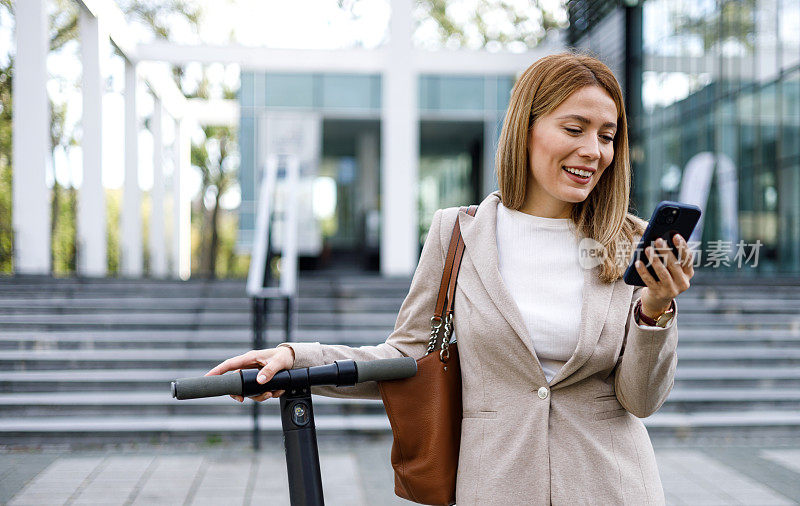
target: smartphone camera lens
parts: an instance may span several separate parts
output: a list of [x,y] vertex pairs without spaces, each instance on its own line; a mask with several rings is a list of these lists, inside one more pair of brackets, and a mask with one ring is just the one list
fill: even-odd
[[669,224],[673,224],[676,220],[676,218],[680,210],[674,207],[669,207],[664,210],[663,214],[664,218],[663,223]]

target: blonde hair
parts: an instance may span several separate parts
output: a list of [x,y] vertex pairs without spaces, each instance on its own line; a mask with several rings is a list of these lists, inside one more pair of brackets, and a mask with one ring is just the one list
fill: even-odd
[[638,239],[643,234],[647,222],[628,212],[632,177],[630,164],[626,116],[622,91],[611,70],[599,60],[589,55],[571,52],[546,56],[533,63],[519,78],[514,85],[500,136],[496,157],[496,173],[502,204],[510,209],[519,210],[525,201],[527,177],[530,173],[528,152],[530,133],[537,119],[553,111],[575,91],[586,86],[599,86],[609,93],[616,105],[618,113],[617,123],[618,127],[614,142],[614,158],[586,199],[573,206],[571,219],[581,233],[603,245],[604,249],[599,278],[606,283],[615,281],[622,276]]

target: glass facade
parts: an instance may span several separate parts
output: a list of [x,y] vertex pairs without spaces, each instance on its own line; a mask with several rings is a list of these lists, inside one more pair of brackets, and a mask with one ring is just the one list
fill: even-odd
[[[642,121],[645,150],[643,170],[635,174],[635,200],[644,216],[661,200],[677,200],[690,194],[706,201],[702,234],[700,268],[713,267],[737,276],[776,272],[800,272],[800,3],[795,0],[647,0],[643,6],[644,65],[642,98],[645,113]],[[714,242],[732,240],[729,265],[714,263],[707,255]],[[690,175],[696,176],[706,171],[712,180],[707,192]],[[739,266],[733,259],[736,252],[750,256],[751,260]]]
[[[370,176],[377,171],[377,165],[369,160],[357,163],[357,140],[367,134],[378,135],[381,97],[381,80],[379,75],[302,73],[271,73],[242,71],[239,96],[240,108],[240,133],[239,137],[241,158],[239,176],[242,199],[239,212],[238,248],[244,252],[250,249],[254,232],[258,185],[263,166],[266,147],[264,118],[271,113],[298,113],[321,119],[322,136],[320,140],[318,166],[312,168],[314,200],[327,203],[314,210],[327,247],[353,249],[363,246],[365,239],[365,222],[374,205],[369,204],[377,198],[378,190]],[[354,195],[369,195],[361,202],[354,202]],[[333,200],[334,208],[329,204]]]
[[494,173],[494,157],[504,114],[508,104],[514,81],[513,76],[459,76],[421,75],[419,79],[420,147],[419,188],[419,223],[420,245],[424,240],[436,209],[479,203],[485,195],[483,179],[487,176],[486,171]]
[[[242,199],[240,214],[239,247],[245,250],[250,247],[255,221],[257,183],[260,179],[259,157],[264,157],[263,118],[273,112],[293,112],[319,115],[322,133],[318,167],[315,172],[315,199],[330,203],[324,212],[316,210],[326,247],[342,251],[376,251],[378,237],[380,182],[379,171],[381,97],[381,75],[367,75],[309,73],[297,74],[252,72],[242,71],[239,101],[241,108],[240,131],[240,180]],[[494,171],[494,156],[502,120],[514,81],[513,76],[446,76],[425,74],[418,79],[420,129],[419,202],[419,245],[421,249],[435,209],[478,203],[483,196],[486,180]]]

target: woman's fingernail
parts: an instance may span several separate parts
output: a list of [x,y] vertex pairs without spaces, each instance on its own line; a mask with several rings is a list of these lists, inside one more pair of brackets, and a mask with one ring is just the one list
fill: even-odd
[[257,380],[258,383],[264,383],[266,380],[266,376],[264,375],[258,375]]

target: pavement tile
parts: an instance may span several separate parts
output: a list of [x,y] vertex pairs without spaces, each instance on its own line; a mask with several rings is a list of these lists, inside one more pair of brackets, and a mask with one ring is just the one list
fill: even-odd
[[118,479],[121,477],[137,477],[131,479],[136,479],[144,473],[155,457],[146,457],[132,456],[128,457],[122,456],[109,456],[106,460],[102,469],[97,476],[97,478],[106,479],[114,479],[114,475]]
[[80,492],[75,498],[76,501],[95,501],[104,499],[125,502],[131,495],[136,485],[132,485],[118,486],[114,487],[104,483],[92,487],[88,487]]
[[366,503],[355,457],[349,453],[344,455],[325,455],[320,458],[321,475],[326,502],[334,503],[347,500],[354,505]]
[[109,490],[132,489],[138,484],[139,479],[99,479],[95,478],[91,483],[87,484],[84,488],[84,490]]
[[679,500],[692,504],[796,504],[749,477],[698,451],[682,449],[683,450],[662,450],[657,453],[660,472],[672,474],[669,480],[662,480],[663,488]]
[[[212,506],[235,505],[239,505],[243,504],[245,500],[244,496],[217,497],[211,496],[209,497],[199,497],[194,499],[191,503],[192,506]],[[272,504],[270,503],[261,503],[264,504]]]
[[[243,455],[217,450],[185,454],[125,454],[81,456],[68,454],[56,459],[15,494],[8,505],[62,504],[70,498],[75,505],[102,504],[124,504],[130,499],[137,505],[171,504],[176,505],[290,505],[284,453],[272,449]],[[773,462],[776,469],[783,469],[787,477],[796,477],[800,469],[800,449],[754,450],[748,452],[715,454],[705,449],[671,448],[655,450],[668,506],[714,504],[776,505],[797,504],[792,495],[781,495],[775,485],[768,486],[741,467],[748,458],[762,463]],[[390,439],[385,441],[338,444],[320,448],[320,463],[326,504],[347,506],[409,504],[393,494],[393,473],[389,460]],[[14,470],[5,459],[6,475],[11,476]]]
[[678,498],[678,497],[665,490],[665,497],[666,505],[671,506],[684,506],[686,503]]
[[65,479],[55,479],[40,475],[27,484],[23,490],[37,490],[41,491],[58,490],[67,490],[74,491],[85,481],[86,477],[81,477]]
[[91,500],[79,500],[70,502],[70,506],[124,506],[127,502],[123,499],[108,499],[99,499],[95,501]]
[[69,504],[74,505],[87,505],[91,504],[113,506],[119,505],[120,506],[124,505],[127,499],[127,494],[122,494],[118,495],[106,493],[107,494],[83,494]]
[[242,460],[234,463],[218,462],[207,462],[203,476],[199,484],[199,488],[209,487],[239,489],[244,491],[248,484],[250,477],[252,464],[251,460]]
[[51,506],[55,504],[62,504],[68,500],[72,492],[44,492],[32,492],[30,493],[23,493],[16,496],[9,501],[8,506],[46,505]]
[[[251,501],[249,506],[261,506],[265,505],[276,506],[290,506],[290,501],[288,489],[285,489],[271,494],[263,493],[253,494]],[[327,500],[325,504],[329,504]]]
[[796,502],[780,497],[774,494],[765,495],[761,489],[749,489],[745,490],[737,490],[730,493],[735,496],[738,504],[746,505],[773,506],[793,505],[797,504]]
[[800,450],[796,449],[784,449],[779,450],[763,450],[758,453],[764,458],[773,461],[798,473],[800,473]]
[[188,491],[176,490],[164,490],[160,491],[143,491],[138,494],[133,502],[134,505],[145,505],[157,503],[178,504],[183,504],[186,499]]
[[231,488],[213,487],[201,487],[196,490],[194,495],[195,497],[210,496],[220,497],[231,496],[245,496],[245,489],[242,487]]

